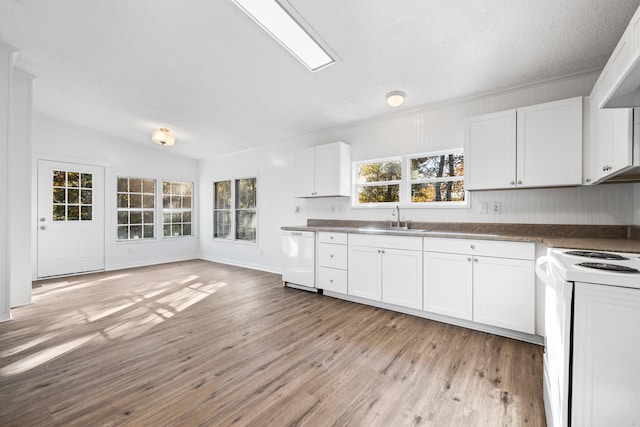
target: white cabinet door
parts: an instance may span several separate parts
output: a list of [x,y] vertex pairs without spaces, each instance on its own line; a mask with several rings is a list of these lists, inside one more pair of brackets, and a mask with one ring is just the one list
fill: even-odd
[[640,420],[640,369],[637,361],[640,350],[640,290],[627,288],[596,285],[584,283],[575,283],[573,349],[572,426],[628,426],[637,425]]
[[474,277],[473,288],[473,320],[477,322],[532,334],[535,334],[535,282],[534,261],[476,256],[473,260]]
[[294,166],[295,174],[294,180],[295,192],[295,197],[312,197],[315,193],[315,180],[314,176],[315,172],[315,148],[310,148],[296,153]]
[[582,183],[582,96],[568,99],[521,108],[517,109],[517,186],[523,188],[568,185],[578,185]]
[[473,280],[471,255],[443,253],[438,253],[424,252],[424,298],[423,306],[425,311],[468,320],[472,320],[473,298]]
[[350,146],[342,142],[337,142],[323,145],[300,151],[295,155],[295,197],[315,197],[350,196],[350,170],[351,166],[350,157]]
[[516,109],[469,118],[466,123],[464,152],[465,158],[465,189],[469,190],[484,189],[507,188],[515,186],[516,168]]
[[354,246],[349,246],[348,259],[348,294],[377,301],[381,301],[382,290],[381,289],[381,256],[380,249],[372,247]]
[[388,303],[410,308],[418,309],[422,309],[422,251],[414,251],[390,249],[382,249],[382,301]]

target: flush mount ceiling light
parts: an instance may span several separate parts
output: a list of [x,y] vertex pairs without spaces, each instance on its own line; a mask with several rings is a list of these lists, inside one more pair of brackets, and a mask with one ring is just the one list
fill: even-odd
[[231,0],[248,15],[311,71],[317,71],[334,63],[335,59],[331,57],[291,15],[276,0]]
[[403,92],[399,91],[391,91],[393,92],[389,92],[386,96],[387,102],[390,106],[394,107],[398,107],[399,106],[403,103],[406,96],[407,95]]
[[170,146],[174,145],[175,141],[175,137],[173,134],[169,133],[169,129],[165,128],[160,128],[160,129],[152,131],[152,141],[161,145],[166,146]]

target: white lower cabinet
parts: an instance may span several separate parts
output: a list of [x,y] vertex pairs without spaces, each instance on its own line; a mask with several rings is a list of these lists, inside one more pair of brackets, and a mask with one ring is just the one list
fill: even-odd
[[534,269],[535,245],[531,243],[488,241],[474,241],[466,239],[425,238],[424,269],[424,310],[427,311],[530,334],[535,334],[535,274]]
[[365,235],[353,234],[349,235],[348,270],[349,295],[409,308],[422,309],[422,238],[416,237]]
[[424,252],[424,295],[423,306],[425,311],[473,321],[473,273],[470,262],[472,258],[467,255],[446,253]]
[[347,276],[347,233],[319,232],[318,237],[317,266],[318,264],[317,288],[327,291],[342,293],[347,294],[348,277]]

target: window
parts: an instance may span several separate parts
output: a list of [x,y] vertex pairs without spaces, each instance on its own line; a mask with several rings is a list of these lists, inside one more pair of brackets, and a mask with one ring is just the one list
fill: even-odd
[[390,204],[399,204],[407,206],[445,206],[466,205],[466,200],[464,188],[464,157],[461,150],[449,150],[441,152],[430,153],[354,163],[354,193],[358,197],[353,199],[354,206],[376,206]]
[[252,178],[239,179],[214,182],[213,237],[241,241],[255,242],[257,235],[257,178]]
[[147,239],[154,238],[155,181],[154,179],[119,177],[117,179],[117,240]]
[[190,182],[162,181],[163,199],[163,237],[192,236],[192,204],[193,184]]
[[450,153],[413,157],[409,158],[410,170],[410,179],[411,203],[452,202],[462,202],[465,200],[464,183],[464,165],[463,154],[461,153]]
[[53,221],[92,221],[92,174],[70,171],[54,170],[52,180],[52,217]]
[[232,213],[231,206],[231,180],[219,182],[214,183],[214,232],[213,237],[218,238],[231,239],[232,235],[231,234],[231,217]]

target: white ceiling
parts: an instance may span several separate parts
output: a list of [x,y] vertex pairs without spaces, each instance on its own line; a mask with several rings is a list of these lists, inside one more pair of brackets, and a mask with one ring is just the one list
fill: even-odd
[[[229,0],[0,0],[0,39],[20,51],[17,67],[37,77],[34,84],[34,111],[198,159],[241,150],[287,138],[462,97],[466,97],[601,68],[639,5],[640,0],[284,0],[282,5],[299,13],[340,59],[337,64],[315,73],[309,71]],[[149,140],[152,128],[169,127],[178,139],[174,147],[158,147]],[[384,95],[391,90],[402,90],[408,94],[405,104],[397,109],[386,106]]]

